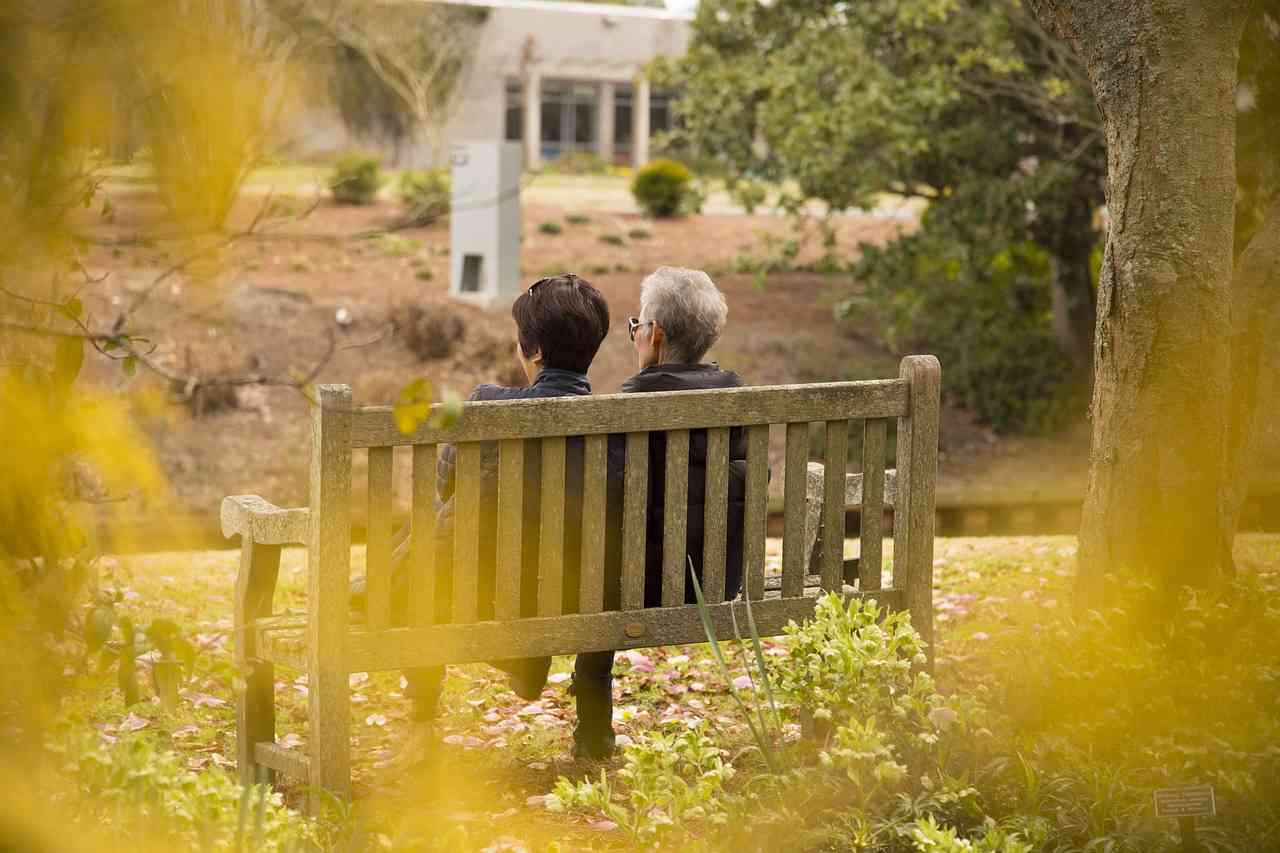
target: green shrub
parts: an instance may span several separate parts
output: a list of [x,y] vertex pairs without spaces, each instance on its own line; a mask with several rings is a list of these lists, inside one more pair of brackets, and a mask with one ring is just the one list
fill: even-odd
[[79,793],[75,813],[87,828],[105,830],[120,842],[131,841],[142,847],[164,840],[172,845],[169,849],[246,849],[272,851],[302,849],[318,840],[314,828],[305,818],[284,806],[281,794],[262,786],[243,788],[219,768],[197,772],[184,768],[175,752],[158,750],[146,736],[129,736],[111,745],[69,744],[64,753],[73,762]]
[[545,170],[549,173],[575,175],[604,175],[610,173],[610,165],[596,153],[585,151],[566,152],[545,165]]
[[591,221],[589,216],[582,214],[569,214],[564,217],[566,222],[573,225],[580,225],[587,224]]
[[622,236],[617,234],[607,233],[609,234],[602,234],[599,239],[603,243],[614,246],[623,246],[625,242]]
[[538,232],[549,235],[557,235],[562,233],[562,227],[559,223],[552,221],[544,221],[538,227]]
[[397,182],[396,191],[397,197],[406,209],[407,216],[416,226],[424,226],[448,214],[451,208],[451,177],[445,169],[423,171],[409,171],[403,172]]
[[657,218],[674,216],[681,211],[691,190],[693,175],[683,164],[673,160],[660,159],[655,160],[640,168],[636,173],[631,186],[631,191],[637,202],[646,213]]
[[920,350],[938,355],[945,371],[944,392],[952,401],[974,412],[980,420],[1003,432],[1036,432],[1056,427],[1070,409],[1075,387],[1071,363],[1053,335],[1049,259],[1045,251],[1031,242],[1005,240],[997,229],[985,232],[927,215],[922,229],[881,248],[865,244],[854,274],[865,286],[864,292],[844,302],[840,309],[844,316],[875,321],[888,344],[897,351]]
[[753,214],[755,209],[766,202],[768,193],[766,185],[760,182],[745,178],[741,178],[732,182],[728,187],[730,197],[743,208],[747,214]]
[[340,158],[335,164],[330,174],[328,185],[335,201],[342,204],[365,205],[372,203],[375,199],[383,181],[377,159],[363,154],[353,153]]
[[549,810],[586,809],[597,810],[624,829],[636,844],[658,846],[663,842],[679,844],[686,837],[692,823],[724,823],[728,818],[728,808],[733,799],[726,795],[725,785],[734,775],[734,768],[724,760],[728,753],[699,727],[691,729],[680,723],[668,723],[663,727],[645,733],[624,748],[624,765],[616,777],[627,786],[625,795],[615,791],[603,770],[599,781],[586,780],[576,784],[561,776],[552,793],[546,797],[545,804]]
[[652,233],[647,229],[640,227],[629,230],[627,236],[634,240],[646,240],[652,238]]

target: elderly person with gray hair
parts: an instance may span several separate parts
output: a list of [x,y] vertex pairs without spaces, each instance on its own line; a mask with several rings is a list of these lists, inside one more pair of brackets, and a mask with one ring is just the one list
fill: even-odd
[[[661,266],[641,283],[639,316],[629,319],[629,331],[636,353],[639,371],[623,383],[623,393],[723,389],[744,386],[743,378],[703,359],[724,331],[728,312],[725,298],[704,271]],[[575,735],[575,755],[602,758],[613,751],[611,674],[613,651],[579,656],[574,683],[579,719]],[[664,530],[666,434],[650,433],[645,571],[645,607],[661,606]],[[743,573],[742,547],[746,473],[746,441],[742,429],[730,429],[725,581],[725,599],[733,599],[740,590]],[[707,437],[705,429],[690,432],[686,553],[701,583],[703,558]],[[621,562],[620,519],[621,488],[625,451],[622,436],[612,436],[609,445],[610,514],[607,562],[615,573]],[[696,603],[692,583],[686,584],[685,603]],[[615,590],[607,606],[618,607]]]

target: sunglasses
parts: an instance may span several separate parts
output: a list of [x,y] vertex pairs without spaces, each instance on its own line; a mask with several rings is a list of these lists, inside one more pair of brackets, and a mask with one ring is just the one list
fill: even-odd
[[630,340],[634,342],[636,338],[637,331],[641,326],[652,325],[657,321],[652,320],[642,321],[635,317],[630,317],[628,320],[628,329]]

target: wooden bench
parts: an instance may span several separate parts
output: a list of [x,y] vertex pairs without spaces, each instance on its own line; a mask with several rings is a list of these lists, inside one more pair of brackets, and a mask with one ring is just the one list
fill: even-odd
[[[855,596],[873,598],[890,609],[906,609],[925,640],[932,640],[932,559],[940,368],[932,355],[904,358],[898,379],[773,387],[467,403],[458,422],[444,429],[423,425],[410,435],[398,430],[389,407],[353,407],[348,386],[320,385],[313,413],[309,508],[282,510],[255,496],[226,497],[222,505],[223,533],[242,537],[242,557],[235,593],[236,659],[247,675],[237,710],[239,772],[244,782],[273,781],[275,771],[297,778],[313,790],[349,796],[349,673],[706,641],[696,606],[685,605],[685,547],[689,430],[707,430],[704,590],[719,635],[731,635],[731,602],[723,601],[730,427],[743,427],[748,444],[743,579],[761,635],[777,635],[787,623],[811,615],[815,598],[804,595],[812,547],[819,543],[812,562],[821,590],[844,591],[842,567],[846,504],[861,504],[861,555]],[[434,624],[432,569],[437,451],[445,442],[457,445],[452,623]],[[412,447],[411,565],[414,569],[407,627],[392,627],[391,602],[393,449]],[[643,609],[649,431],[667,432],[662,607]],[[478,573],[481,450],[486,443],[498,445],[498,532],[494,619],[479,622]],[[580,613],[562,613],[566,441],[583,437]],[[524,446],[529,439],[541,440],[540,526],[536,616],[520,616]],[[608,435],[625,434],[620,611],[603,609]],[[368,453],[367,621],[353,625],[349,611],[352,456],[360,450]],[[274,665],[289,666],[307,673],[309,728],[305,753],[275,744]],[[778,597],[766,596],[765,559],[770,427],[785,424],[786,450],[781,479],[785,512]],[[307,613],[273,616],[272,602],[282,547],[296,543],[308,548]],[[893,586],[881,589],[881,553],[886,484],[894,511]],[[863,430],[863,475],[845,476],[850,421]],[[809,424],[825,423],[824,463],[809,464]],[[884,476],[886,425],[897,419],[897,470]]]

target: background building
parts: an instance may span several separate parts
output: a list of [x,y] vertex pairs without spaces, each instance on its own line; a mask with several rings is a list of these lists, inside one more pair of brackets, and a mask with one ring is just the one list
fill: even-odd
[[381,154],[389,164],[418,168],[447,165],[449,144],[464,141],[517,141],[523,144],[526,168],[534,168],[571,152],[589,152],[617,165],[639,165],[649,160],[653,136],[669,128],[671,120],[670,95],[653,89],[642,72],[655,57],[680,57],[687,47],[691,14],[658,8],[537,0],[412,0],[475,8],[483,13],[470,58],[466,62],[444,119],[435,128],[416,131],[415,138],[393,142],[364,136],[345,126],[336,111],[322,104],[306,109],[293,129],[292,153],[307,158],[326,156],[356,147]]

